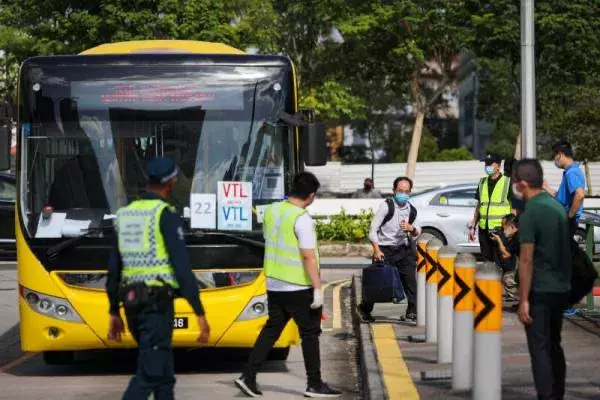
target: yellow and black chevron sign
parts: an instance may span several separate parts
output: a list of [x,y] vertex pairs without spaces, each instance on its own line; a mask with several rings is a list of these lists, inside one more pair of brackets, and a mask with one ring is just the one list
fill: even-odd
[[417,247],[417,272],[422,273],[426,273],[427,255],[427,253],[424,247],[425,244],[419,243]]
[[476,332],[500,332],[502,324],[502,283],[498,280],[480,280],[475,281],[474,293],[475,293],[475,309],[474,327]]
[[426,271],[426,283],[436,283],[437,285],[438,280],[438,276],[437,272],[438,268],[438,249],[432,250],[427,250],[426,255],[427,266]]
[[453,284],[452,280],[454,272],[454,257],[442,256],[439,258],[438,269],[439,277],[438,288],[438,292],[440,296],[453,296]]
[[454,310],[458,311],[473,312],[474,308],[474,299],[473,288],[475,280],[475,269],[471,268],[455,267],[454,276],[455,285],[454,286]]

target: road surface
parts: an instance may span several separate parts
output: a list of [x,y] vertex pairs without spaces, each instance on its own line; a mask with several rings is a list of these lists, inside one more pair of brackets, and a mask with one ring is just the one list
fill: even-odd
[[[4,267],[0,272],[0,327],[2,334],[0,341],[0,399],[17,399],[21,400],[46,399],[65,400],[69,399],[104,400],[120,398],[134,370],[135,352],[89,352],[79,355],[79,360],[72,366],[45,366],[40,354],[23,354],[19,347],[16,305],[16,271]],[[325,290],[325,312],[329,318],[323,324],[321,347],[323,377],[329,383],[345,392],[344,399],[359,399],[357,378],[356,347],[350,317],[349,279],[353,270],[323,270],[323,281],[330,283]],[[183,350],[176,353],[176,370],[177,376],[176,399],[230,399],[243,397],[232,383],[242,370],[247,353],[224,351],[212,352]],[[265,399],[299,399],[305,389],[305,374],[300,347],[292,349],[287,362],[269,362],[258,377]]]

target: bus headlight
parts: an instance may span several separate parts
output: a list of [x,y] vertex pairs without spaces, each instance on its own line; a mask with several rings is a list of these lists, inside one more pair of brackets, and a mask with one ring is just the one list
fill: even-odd
[[20,288],[21,295],[27,303],[31,309],[43,315],[65,321],[82,323],[83,322],[81,318],[66,299],[56,297],[43,294],[21,287]]
[[237,318],[238,321],[243,321],[255,319],[263,317],[268,314],[268,310],[267,295],[260,295],[252,298],[241,314]]

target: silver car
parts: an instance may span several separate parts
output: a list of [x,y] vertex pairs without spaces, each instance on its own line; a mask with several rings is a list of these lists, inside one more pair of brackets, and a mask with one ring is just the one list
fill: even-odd
[[[468,225],[472,219],[478,202],[476,198],[477,184],[473,183],[432,188],[412,195],[411,202],[418,210],[418,222],[425,232],[429,233],[440,239],[443,243],[454,247],[461,252],[480,253],[479,241],[469,241],[469,232]],[[594,232],[595,252],[600,252],[600,228],[596,227]],[[582,225],[578,231],[576,239],[582,244],[585,240],[585,226]]]

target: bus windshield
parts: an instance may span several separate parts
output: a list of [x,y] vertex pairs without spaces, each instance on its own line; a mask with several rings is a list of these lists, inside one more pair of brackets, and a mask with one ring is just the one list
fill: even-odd
[[[179,167],[178,181],[168,201],[189,218],[190,197],[195,194],[217,194],[219,181],[252,182],[252,200],[254,204],[266,204],[283,198],[295,165],[292,129],[277,122],[282,111],[291,112],[294,102],[291,72],[287,67],[213,65],[196,65],[180,63],[143,65],[45,65],[25,64],[21,73],[21,217],[30,237],[46,237],[48,230],[39,228],[45,223],[41,211],[49,206],[66,220],[79,221],[71,226],[89,229],[112,217],[117,209],[140,197],[146,186],[146,164],[153,156],[171,157]],[[254,214],[252,229],[256,229],[257,220]],[[67,236],[64,230],[57,237]]]

